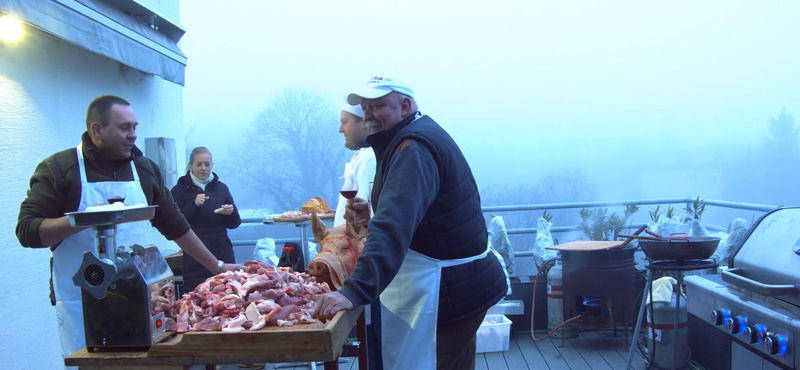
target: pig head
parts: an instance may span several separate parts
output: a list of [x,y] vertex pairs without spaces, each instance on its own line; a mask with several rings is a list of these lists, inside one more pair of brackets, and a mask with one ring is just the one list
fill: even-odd
[[316,257],[309,263],[307,271],[310,275],[316,277],[317,281],[327,283],[330,289],[334,291],[342,287],[345,278],[350,275],[364,247],[364,240],[367,233],[365,228],[359,233],[348,223],[329,229],[315,213],[311,213],[311,224],[314,237],[320,246],[320,250]]

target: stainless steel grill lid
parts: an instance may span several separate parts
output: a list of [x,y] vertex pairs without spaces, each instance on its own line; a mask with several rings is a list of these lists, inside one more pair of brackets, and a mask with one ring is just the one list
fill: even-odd
[[800,307],[800,208],[780,208],[765,214],[756,222],[751,227],[730,258],[728,271],[723,271],[722,277],[726,282],[755,293],[780,299]]

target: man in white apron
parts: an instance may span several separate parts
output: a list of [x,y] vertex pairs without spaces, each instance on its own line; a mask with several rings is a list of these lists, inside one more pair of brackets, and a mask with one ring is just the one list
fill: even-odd
[[[368,223],[369,235],[357,264],[342,288],[319,298],[315,310],[316,316],[325,322],[339,311],[370,303],[379,296],[381,303],[383,364],[386,369],[474,369],[475,336],[487,310],[506,294],[505,276],[497,257],[489,252],[486,225],[481,211],[478,190],[469,166],[456,143],[433,119],[420,113],[409,87],[390,77],[374,76],[364,89],[348,96],[348,104],[361,104],[370,134],[367,138],[376,155],[377,165],[371,200],[374,215]],[[345,219],[369,219],[368,202],[359,198],[349,203]]]
[[[346,163],[343,178],[345,182],[349,181],[357,184],[357,192],[356,197],[363,199],[369,199],[369,184],[375,179],[376,161],[374,152],[366,141],[366,137],[369,133],[363,120],[364,112],[360,105],[352,105],[345,103],[341,112],[339,132],[343,134],[345,141],[345,147],[355,151],[350,162]],[[380,315],[380,302],[375,302],[365,308],[365,314],[367,329],[369,370],[381,370]],[[340,194],[334,221],[334,227],[345,223],[344,216],[348,200]]]
[[72,277],[80,266],[84,253],[93,250],[91,229],[71,227],[64,213],[84,210],[89,206],[108,202],[109,198],[123,197],[126,205],[146,204],[159,206],[153,220],[120,224],[117,229],[116,242],[122,246],[145,243],[153,225],[170,240],[174,240],[186,252],[215,272],[231,271],[241,267],[233,264],[223,264],[210,253],[189,227],[165,186],[158,167],[135,147],[137,120],[128,102],[116,96],[100,96],[91,103],[87,112],[87,129],[77,147],[59,152],[45,159],[36,169],[27,198],[22,202],[16,235],[23,246],[37,248],[53,246],[52,280],[62,353],[65,357],[85,347],[85,341],[80,288],[73,284]]

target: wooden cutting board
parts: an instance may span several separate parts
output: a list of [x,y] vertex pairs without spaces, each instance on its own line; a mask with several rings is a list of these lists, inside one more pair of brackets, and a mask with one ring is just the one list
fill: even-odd
[[[310,220],[310,216],[307,216],[303,217],[299,217],[287,218],[279,217],[273,218],[274,223],[275,222],[286,222],[305,221]],[[319,218],[323,220],[330,219],[334,219],[335,215],[326,215],[324,216],[319,216]]]
[[567,251],[596,251],[614,249],[620,247],[623,243],[623,241],[575,241],[571,242],[547,247],[544,249]]
[[351,311],[342,311],[326,324],[299,324],[286,327],[269,327],[256,331],[247,331],[240,333],[227,333],[210,331],[204,332],[187,332],[166,340],[151,347],[147,353],[147,357],[180,356],[230,356],[254,354],[261,354],[280,355],[291,361],[296,360],[298,355],[312,353],[329,355],[330,358],[317,360],[332,361],[338,356],[335,349],[341,350],[341,347],[354,325],[363,308],[363,306]]

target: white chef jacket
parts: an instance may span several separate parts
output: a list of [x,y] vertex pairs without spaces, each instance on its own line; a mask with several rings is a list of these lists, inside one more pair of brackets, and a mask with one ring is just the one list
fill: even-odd
[[[358,191],[356,196],[366,200],[370,200],[369,191],[369,184],[374,181],[377,163],[373,149],[369,147],[364,147],[356,150],[350,162],[346,164],[343,177],[354,177],[358,185]],[[335,216],[334,221],[334,227],[346,223],[343,217],[346,209],[347,199],[340,194]]]

